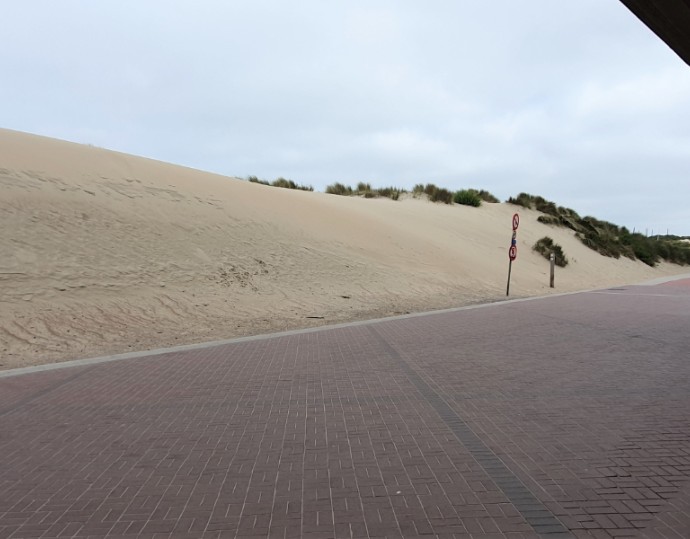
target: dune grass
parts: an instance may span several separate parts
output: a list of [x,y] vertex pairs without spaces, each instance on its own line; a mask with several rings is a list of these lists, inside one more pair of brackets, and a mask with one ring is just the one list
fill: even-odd
[[442,187],[439,187],[434,184],[429,183],[424,186],[424,193],[428,196],[430,201],[435,202],[441,202],[447,204],[452,204],[453,193],[447,189]]
[[[486,190],[468,189],[460,190],[454,193],[446,188],[439,187],[432,183],[420,184],[414,186],[411,194],[415,197],[426,196],[429,201],[449,204],[457,203],[476,207],[481,205],[483,201],[494,203],[500,201],[495,196]],[[359,182],[355,188],[341,183],[337,182],[326,187],[326,193],[344,196],[360,196],[366,198],[386,197],[397,201],[402,194],[409,193],[406,189],[393,186],[389,187],[375,188],[368,182]]]
[[272,182],[265,180],[260,179],[255,176],[250,176],[246,179],[251,183],[257,183],[263,185],[277,187],[282,188],[299,190],[308,191],[314,191],[313,186],[309,185],[301,185],[291,180],[280,177]]
[[263,185],[270,186],[270,182],[265,180],[260,179],[256,176],[248,176],[247,180],[251,183],[257,183]]
[[532,249],[540,254],[549,261],[550,255],[553,252],[555,256],[555,264],[561,267],[567,266],[568,260],[561,246],[555,243],[552,238],[545,236],[536,241]]
[[498,198],[488,191],[483,189],[479,190],[471,189],[471,191],[475,191],[481,200],[488,203],[499,203],[500,201]]
[[389,198],[393,200],[399,200],[400,195],[407,192],[404,188],[394,187],[373,188],[370,183],[359,182],[355,189],[349,186],[337,182],[327,186],[325,192],[331,194],[346,196],[361,196],[365,198],[375,198],[382,197]]
[[315,189],[310,185],[300,185],[291,180],[280,177],[271,183],[272,186],[277,187],[290,189],[294,189],[306,191],[312,191]]
[[535,196],[521,192],[516,198],[509,198],[508,203],[536,210],[546,214],[538,217],[538,221],[545,224],[570,228],[583,244],[605,256],[616,258],[624,256],[633,260],[637,259],[652,267],[662,260],[682,265],[690,264],[690,244],[674,236],[660,236],[648,237],[640,233],[630,231],[626,228],[589,216],[581,217],[574,210],[560,206],[539,196]]
[[453,204],[453,193],[447,189],[439,187],[431,183],[427,183],[426,185],[420,184],[415,185],[413,189],[413,194],[417,196],[422,194],[426,194],[431,202],[441,202],[447,204]]

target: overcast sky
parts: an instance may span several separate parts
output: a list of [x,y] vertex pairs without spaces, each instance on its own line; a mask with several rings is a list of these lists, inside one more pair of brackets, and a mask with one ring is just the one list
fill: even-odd
[[632,229],[690,234],[690,68],[617,0],[330,0],[111,0],[28,0],[2,3],[3,45],[0,49],[0,126],[98,146],[229,175],[254,175],[271,180],[280,175],[322,190],[334,181],[408,187],[429,181],[452,189],[471,187],[488,189],[503,200],[523,190]]

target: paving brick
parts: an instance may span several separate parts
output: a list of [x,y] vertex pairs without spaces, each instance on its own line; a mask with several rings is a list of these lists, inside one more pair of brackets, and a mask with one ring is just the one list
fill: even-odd
[[687,360],[690,288],[665,286],[572,295],[253,340],[129,360],[0,377],[0,539],[27,537],[202,537],[464,537],[505,539],[690,536],[690,364]]

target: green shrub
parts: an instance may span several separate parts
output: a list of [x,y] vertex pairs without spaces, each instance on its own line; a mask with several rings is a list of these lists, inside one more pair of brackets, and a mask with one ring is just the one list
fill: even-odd
[[471,189],[464,189],[456,192],[453,197],[453,201],[458,204],[469,206],[477,207],[481,206],[482,200],[479,195],[478,191]]
[[471,189],[464,189],[456,192],[454,196],[454,202],[461,204],[473,206],[477,207],[480,206],[482,201],[492,203],[498,203],[499,199],[489,192],[485,190],[480,190],[469,188]]
[[548,260],[550,259],[550,254],[553,252],[555,256],[555,264],[560,267],[564,267],[569,263],[563,251],[561,246],[553,242],[552,238],[545,236],[538,240],[533,246],[533,250],[539,253]]
[[686,264],[690,264],[690,243],[674,240],[669,240],[664,242],[667,244],[668,256],[663,258],[668,261],[673,263],[685,265]]
[[655,241],[639,233],[634,233],[624,237],[625,243],[631,248],[636,258],[653,268],[659,260],[659,256],[657,252],[657,246],[654,245]]

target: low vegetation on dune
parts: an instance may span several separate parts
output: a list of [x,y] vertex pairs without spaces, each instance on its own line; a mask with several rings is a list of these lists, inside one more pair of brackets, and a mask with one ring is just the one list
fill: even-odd
[[343,184],[338,182],[327,186],[325,192],[329,194],[339,195],[344,196],[349,196],[354,194],[352,187]]
[[589,216],[581,217],[574,210],[560,206],[539,196],[535,196],[521,192],[516,198],[509,198],[508,203],[539,211],[545,214],[538,217],[539,222],[549,225],[569,228],[574,231],[576,236],[583,244],[605,256],[617,258],[624,256],[633,260],[638,259],[648,265],[653,267],[661,260],[679,264],[690,264],[690,244],[675,236],[656,236],[648,237],[638,232],[631,232],[626,228]]
[[368,198],[385,197],[394,200],[398,200],[401,194],[407,193],[406,189],[390,186],[391,187],[376,188],[372,188],[371,183],[359,182],[356,188],[352,194]]
[[488,191],[484,190],[478,190],[472,189],[469,191],[474,191],[479,197],[483,201],[489,203],[499,203],[500,201],[498,198]]
[[247,180],[251,183],[256,183],[264,185],[283,188],[300,190],[307,191],[314,191],[314,187],[305,185],[300,185],[291,180],[280,177],[272,182],[265,180],[260,179],[255,176],[249,176]]
[[[486,190],[466,189],[460,190],[455,193],[445,188],[439,187],[432,183],[414,185],[412,196],[416,198],[425,196],[432,202],[438,202],[449,204],[454,203],[477,207],[481,205],[483,201],[492,203],[499,202],[497,198]],[[366,198],[386,197],[397,201],[402,194],[408,193],[407,189],[396,187],[373,188],[370,183],[360,182],[355,188],[337,182],[326,187],[325,193],[346,196],[360,196]]]
[[540,254],[549,261],[551,253],[554,253],[555,257],[555,264],[560,267],[564,267],[568,264],[568,260],[561,246],[555,243],[552,238],[545,236],[534,243],[533,250]]
[[447,189],[439,187],[431,183],[427,183],[426,185],[420,184],[415,185],[413,189],[413,194],[416,196],[427,195],[428,199],[433,202],[441,202],[447,204],[453,204],[453,193]]
[[407,192],[405,189],[396,187],[372,188],[371,184],[362,182],[358,183],[355,189],[338,182],[327,186],[325,192],[329,194],[333,194],[345,196],[361,196],[365,198],[370,198],[385,197],[394,200],[398,200],[400,195]]
[[[690,242],[681,237],[660,235],[649,237],[638,232],[631,232],[626,228],[589,216],[582,217],[573,209],[557,205],[553,202],[542,197],[520,192],[516,197],[510,197],[507,202],[516,205],[541,212],[538,221],[544,224],[569,228],[583,244],[605,256],[616,258],[623,256],[635,260],[639,260],[652,267],[661,260],[683,265],[690,264]],[[423,184],[415,184],[411,194],[415,197],[425,196],[429,201],[478,207],[484,202],[496,203],[500,200],[488,191],[469,188],[454,192],[431,183]],[[360,182],[354,187],[337,182],[326,187],[326,193],[344,196],[359,196],[365,198],[375,198],[384,197],[399,201],[401,195],[408,193],[406,189],[394,186],[375,188],[369,183]],[[312,186],[300,185],[291,180],[280,177],[271,182],[249,175],[248,182],[270,186],[308,191],[314,191]],[[548,257],[548,252],[562,250],[557,244],[552,247],[541,240],[551,240],[544,236],[533,248]],[[567,258],[557,252],[557,265],[567,265]]]
[[454,195],[453,201],[458,204],[470,206],[477,207],[481,206],[483,199],[478,190],[472,189],[465,189],[457,191]]

